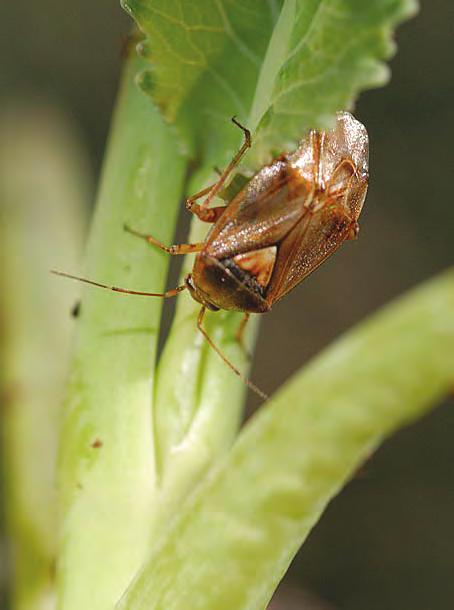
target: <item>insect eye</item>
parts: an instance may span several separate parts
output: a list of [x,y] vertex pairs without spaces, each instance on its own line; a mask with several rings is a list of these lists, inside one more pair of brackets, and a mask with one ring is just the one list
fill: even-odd
[[189,290],[195,290],[195,288],[191,274],[188,274],[185,279],[185,283]]

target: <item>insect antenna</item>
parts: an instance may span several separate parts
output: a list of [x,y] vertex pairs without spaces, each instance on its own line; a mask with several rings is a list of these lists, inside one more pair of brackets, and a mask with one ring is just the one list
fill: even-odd
[[175,296],[180,292],[186,289],[186,285],[178,286],[177,288],[161,293],[154,293],[132,290],[114,286],[112,286],[97,282],[84,278],[73,275],[68,273],[55,270],[51,270],[51,273],[63,277],[84,283],[104,289],[120,293],[142,296],[166,298],[170,298]]
[[207,342],[210,346],[221,358],[224,362],[250,389],[264,400],[267,400],[269,397],[248,378],[241,373],[228,359],[222,352],[214,343],[202,325],[203,319],[206,311],[205,307],[202,307],[198,316],[197,322],[197,326],[199,330],[202,334]]
[[[94,281],[67,273],[55,270],[51,270],[52,274],[88,284],[93,286],[112,291],[125,294],[166,298],[174,297],[180,292],[186,289],[186,285],[179,286],[164,293],[153,293],[141,291],[137,291],[109,285]],[[268,395],[261,390],[248,378],[241,373],[228,359],[214,343],[205,330],[202,325],[203,320],[206,309],[202,307],[198,316],[197,323],[198,328],[211,348],[217,353],[228,367],[253,391],[264,400],[268,400]]]

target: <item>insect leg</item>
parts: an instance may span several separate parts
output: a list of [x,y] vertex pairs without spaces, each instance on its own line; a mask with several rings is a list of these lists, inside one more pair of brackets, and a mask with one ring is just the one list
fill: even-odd
[[190,197],[186,200],[186,207],[190,210],[193,203],[194,202],[210,192],[210,190],[214,187],[216,183],[213,184],[199,191]]
[[346,167],[351,169],[352,173],[350,177],[350,181],[353,177],[357,177],[357,169],[353,161],[347,158],[343,158],[338,164],[335,168],[331,176],[328,184],[326,187],[329,191],[335,182],[334,178],[340,173],[340,171]]
[[313,180],[314,185],[319,188],[324,188],[322,181],[321,160],[325,134],[322,132],[315,130],[311,130],[310,135],[310,139],[313,157],[313,164],[312,168]]
[[206,208],[196,203],[196,200],[208,194],[213,189],[216,184],[215,183],[191,196],[187,199],[185,204],[188,211],[195,214],[202,221],[210,223],[215,223],[225,209],[225,206],[221,206],[212,208]]
[[349,228],[349,231],[347,235],[347,240],[354,240],[358,237],[359,229],[359,225],[357,221],[353,221]]
[[[231,121],[242,130],[244,135],[244,142],[231,161],[221,174],[218,181],[209,189],[207,197],[199,207],[199,213],[204,213],[200,211],[205,209],[209,212],[208,206],[224,184],[231,173],[239,163],[241,159],[251,146],[251,132],[239,122],[236,117],[232,117]],[[215,210],[218,208],[212,208]]]
[[[209,204],[220,190],[233,170],[239,163],[242,157],[251,146],[251,136],[250,131],[246,128],[233,116],[231,121],[243,131],[245,139],[242,145],[224,171],[220,173],[219,180],[211,186],[206,188],[187,199],[186,204],[187,209],[198,216],[200,220],[211,223],[215,223],[224,211],[226,206],[209,208]],[[195,201],[204,195],[208,195],[202,204],[196,204]]]
[[172,255],[176,255],[192,253],[201,251],[204,246],[203,242],[192,244],[178,244],[170,246],[166,246],[150,235],[139,232],[131,228],[125,224],[123,229],[127,232],[144,240],[148,243],[161,249]]
[[201,221],[209,223],[215,223],[225,210],[225,206],[221,206],[210,208],[205,208],[200,205],[192,202],[189,206],[187,202],[186,206],[188,210],[197,216]]
[[76,276],[60,271],[52,270],[51,273],[63,277],[71,279],[94,286],[116,292],[121,293],[134,295],[166,298],[170,298],[176,296],[180,292],[187,288],[186,284],[162,293],[153,293],[133,290],[112,286],[97,282],[84,278]]
[[257,394],[263,399],[265,400],[269,397],[255,385],[251,380],[246,377],[234,366],[214,343],[206,331],[203,327],[203,320],[206,309],[203,305],[198,315],[197,324],[197,328],[202,334],[209,345],[220,357],[229,368],[253,391]]
[[247,312],[245,312],[243,317],[241,321],[235,334],[235,339],[239,344],[248,359],[251,359],[251,355],[247,349],[244,343],[244,332],[248,321],[251,315]]
[[230,174],[239,163],[241,159],[251,146],[251,132],[246,128],[234,117],[231,118],[232,122],[242,130],[245,138],[243,143],[227,167],[222,173],[218,180],[212,188],[204,202],[202,203],[202,207],[208,207],[209,204],[224,184]]
[[[328,185],[328,192],[330,197],[334,197],[344,194],[340,203],[343,208],[346,215],[351,221],[346,239],[353,240],[357,238],[359,231],[358,221],[351,218],[351,211],[348,205],[348,197],[354,180],[359,178],[357,168],[351,159],[344,158],[335,168]],[[346,169],[350,170],[351,174],[348,178],[346,185],[344,184],[339,188],[333,188],[333,185],[336,185],[336,176]]]

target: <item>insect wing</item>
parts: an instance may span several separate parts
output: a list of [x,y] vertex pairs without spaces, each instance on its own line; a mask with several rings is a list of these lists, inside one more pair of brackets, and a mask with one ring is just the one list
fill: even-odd
[[332,131],[324,133],[314,132],[306,137],[295,152],[288,159],[290,165],[301,177],[309,182],[312,178],[317,187],[323,191],[325,199],[318,211],[308,211],[286,237],[280,245],[274,270],[267,292],[267,300],[270,305],[284,296],[313,271],[345,241],[358,218],[366,195],[368,178],[368,139],[367,132],[363,125],[347,112],[341,112],[337,114],[336,126]]
[[[334,175],[344,160],[349,159],[354,168],[359,180],[367,179],[368,171],[368,162],[369,148],[367,131],[362,123],[357,120],[348,112],[338,112],[336,118],[335,128],[327,132],[311,132],[301,141],[298,147],[288,158],[289,163],[305,178],[310,181],[316,179],[320,181],[320,186],[327,187],[336,180]],[[342,177],[338,174],[337,181]]]
[[208,237],[206,252],[220,260],[230,258],[240,254],[272,246],[280,242],[300,220],[305,213],[304,202],[307,197],[307,186],[304,180],[298,180],[295,186],[295,172],[285,162],[278,161],[262,169],[232,201]]
[[325,206],[317,212],[305,214],[301,221],[292,230],[280,245],[276,262],[266,298],[267,302],[271,305],[283,297],[321,264],[327,258],[336,251],[347,238],[350,230],[351,221],[340,206]]
[[244,283],[252,276],[268,306],[280,299],[313,271],[347,239],[356,225],[367,190],[368,169],[368,137],[364,126],[346,111],[337,114],[336,127],[328,132],[311,131],[301,142],[297,150],[260,170],[231,202],[208,236],[205,253],[220,262],[237,276]]

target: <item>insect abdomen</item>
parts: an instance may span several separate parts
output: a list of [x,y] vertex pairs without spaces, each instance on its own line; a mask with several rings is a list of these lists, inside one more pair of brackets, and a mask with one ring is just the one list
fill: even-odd
[[254,278],[238,266],[233,259],[219,260],[204,253],[197,256],[194,266],[192,277],[198,292],[202,294],[205,301],[210,303],[221,309],[232,310],[255,313],[264,313],[270,309],[264,298],[264,290]]

